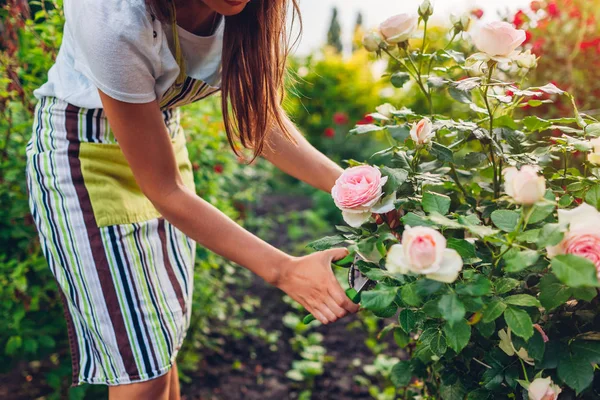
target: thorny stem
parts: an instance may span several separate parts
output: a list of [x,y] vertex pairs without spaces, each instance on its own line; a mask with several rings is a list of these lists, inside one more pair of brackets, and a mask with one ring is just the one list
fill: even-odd
[[407,48],[405,48],[404,51],[408,60],[416,72],[417,76],[415,79],[419,87],[425,96],[428,104],[429,108],[430,115],[433,115],[433,107],[431,95],[424,86],[422,81],[421,76],[420,68],[417,68]]
[[523,370],[524,376],[526,381],[529,382],[529,380],[525,367],[523,360],[520,357],[519,360],[521,364]]

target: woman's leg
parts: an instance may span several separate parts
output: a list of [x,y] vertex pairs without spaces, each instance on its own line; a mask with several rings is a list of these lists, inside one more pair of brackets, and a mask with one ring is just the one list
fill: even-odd
[[171,378],[169,388],[169,400],[180,400],[180,389],[178,373],[177,365],[175,362],[170,372]]
[[170,386],[172,370],[171,369],[168,373],[158,378],[143,382],[109,387],[109,400],[170,400]]

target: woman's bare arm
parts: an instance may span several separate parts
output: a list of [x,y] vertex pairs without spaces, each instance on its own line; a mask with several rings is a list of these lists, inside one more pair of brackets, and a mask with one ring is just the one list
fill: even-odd
[[270,283],[280,288],[301,304],[323,323],[332,322],[350,312],[356,312],[357,308],[345,295],[331,271],[330,262],[345,256],[346,250],[338,249],[316,253],[303,257],[292,257],[268,244],[242,228],[210,204],[199,197],[184,185],[178,169],[170,138],[157,103],[135,104],[120,102],[100,92],[103,105],[111,127],[142,191],[167,220],[197,242],[218,254],[249,269]]
[[342,169],[336,164],[312,146],[304,137],[290,120],[287,117],[285,122],[296,143],[291,142],[278,130],[273,131],[269,137],[270,148],[266,148],[263,153],[264,158],[286,173],[305,182],[314,187],[330,193],[336,179],[342,174]]

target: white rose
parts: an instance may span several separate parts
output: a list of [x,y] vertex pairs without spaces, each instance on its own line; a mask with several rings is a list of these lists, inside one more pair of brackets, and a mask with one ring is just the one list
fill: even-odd
[[411,37],[412,33],[416,30],[418,22],[418,15],[403,13],[390,17],[381,24],[379,28],[381,34],[387,43],[395,44],[407,41]]
[[385,103],[381,105],[377,107],[376,106],[376,111],[380,114],[384,116],[389,118],[392,116],[392,112],[397,110],[396,109],[396,108],[392,105],[388,103]]
[[514,199],[517,204],[530,205],[534,204],[542,199],[546,190],[546,183],[544,178],[538,174],[538,170],[536,166],[524,165],[519,171],[515,167],[511,167],[504,170],[505,182],[505,189],[507,194]]
[[555,385],[551,379],[552,378],[538,378],[529,383],[528,394],[530,400],[556,400],[562,391],[559,386]]
[[378,31],[372,30],[365,34],[362,41],[363,45],[367,51],[372,52],[378,51],[383,43],[383,39]]
[[398,274],[405,274],[412,273],[425,275],[429,279],[447,283],[452,283],[457,279],[463,265],[462,258],[455,250],[446,248],[446,239],[437,231],[428,227],[418,227],[412,228],[407,226],[402,237],[402,243],[394,245],[389,250],[386,261],[386,267],[390,272]]
[[524,42],[526,38],[526,34],[524,30],[516,29],[512,24],[502,21],[497,21],[481,24],[472,35],[473,41],[478,50],[492,57],[499,56],[508,57]]
[[593,149],[592,153],[588,155],[588,161],[593,164],[600,165],[600,138],[596,138],[592,140],[591,139],[590,143],[593,147]]
[[419,7],[419,14],[422,18],[426,19],[433,14],[433,8],[431,4],[430,0],[424,0]]
[[523,52],[516,56],[514,60],[520,68],[524,68],[529,69],[535,68],[537,65],[537,58],[533,53],[532,55],[531,50],[527,50],[526,52]]
[[432,122],[428,118],[424,118],[417,123],[413,124],[410,134],[413,141],[418,144],[421,145],[429,143],[434,135],[433,126]]
[[471,22],[471,18],[469,14],[455,15],[457,14],[450,14],[450,20],[455,30],[456,35],[457,34],[463,31],[467,31],[469,29]]

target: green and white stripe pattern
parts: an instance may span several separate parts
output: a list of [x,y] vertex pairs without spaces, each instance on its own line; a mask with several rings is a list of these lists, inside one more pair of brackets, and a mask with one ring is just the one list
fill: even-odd
[[[37,106],[32,138],[27,146],[27,181],[30,194],[30,206],[39,234],[44,253],[63,295],[73,361],[73,385],[87,383],[114,385],[145,381],[166,373],[172,365],[189,325],[195,246],[194,242],[162,218],[99,228],[96,224],[78,158],[80,143],[116,143],[102,109],[90,110],[76,107],[56,98],[43,98]],[[172,135],[176,135],[181,129],[177,110],[167,108],[164,112],[165,122]],[[194,100],[186,95],[186,101]]]

